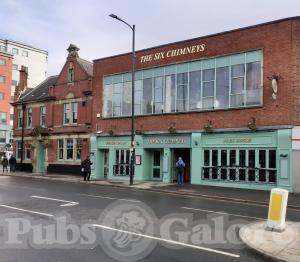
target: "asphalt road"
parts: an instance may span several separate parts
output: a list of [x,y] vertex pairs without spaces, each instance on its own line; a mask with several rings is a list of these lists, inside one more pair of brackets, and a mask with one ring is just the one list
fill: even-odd
[[[169,194],[142,191],[94,185],[42,180],[27,178],[0,176],[0,261],[10,262],[15,261],[29,262],[101,261],[212,261],[265,261],[264,258],[248,249],[241,243],[238,237],[238,230],[241,225],[258,221],[267,217],[267,208],[259,205],[234,203]],[[287,215],[287,220],[300,221],[300,211],[288,210]]]

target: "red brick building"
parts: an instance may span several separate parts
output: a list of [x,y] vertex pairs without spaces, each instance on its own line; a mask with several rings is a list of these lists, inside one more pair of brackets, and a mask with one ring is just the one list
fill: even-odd
[[[214,185],[263,189],[268,189],[277,186],[291,190],[300,190],[300,174],[296,158],[300,156],[294,137],[294,131],[300,123],[300,17],[295,17],[202,37],[159,46],[138,51],[136,55],[135,92],[135,137],[137,161],[135,176],[135,180],[155,180],[167,182],[176,181],[175,161],[180,155],[186,163],[185,181],[193,184]],[[91,149],[96,164],[94,172],[95,178],[128,179],[131,121],[131,53],[114,56],[94,60],[93,97],[93,136],[91,140]]]
[[10,122],[10,106],[11,96],[12,74],[12,62],[13,56],[6,52],[0,50],[0,153],[4,151],[5,145],[10,143],[11,135],[10,136],[11,131]]
[[71,44],[68,49],[68,56],[64,65],[59,75],[49,77],[43,82],[33,89],[26,90],[26,69],[22,68],[20,76],[20,83],[16,90],[14,129],[14,146],[17,159],[21,169],[41,173],[47,172],[80,174],[80,165],[81,161],[89,152],[89,139],[91,131],[92,121],[91,117],[92,105],[92,79],[93,67],[92,63],[79,57],[78,53],[79,48]]

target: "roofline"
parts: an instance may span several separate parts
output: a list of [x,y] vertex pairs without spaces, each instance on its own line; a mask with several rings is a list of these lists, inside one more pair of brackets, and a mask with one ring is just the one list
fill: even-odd
[[13,58],[13,55],[11,53],[4,51],[0,51],[0,55],[2,55]]
[[49,96],[47,97],[34,100],[20,101],[18,101],[10,103],[13,106],[22,105],[22,104],[26,105],[28,104],[37,103],[45,101],[49,101],[56,100],[56,97],[52,96]]
[[[205,39],[206,38],[213,37],[221,35],[235,32],[249,29],[261,26],[263,26],[271,24],[278,23],[286,21],[300,19],[300,16],[293,16],[295,17],[281,18],[283,19],[274,20],[267,22],[262,23],[244,27],[230,30],[224,31],[217,33],[207,35],[178,41],[160,45],[155,46],[138,50],[135,52],[142,52],[147,51],[153,49],[160,48],[171,45],[178,44],[185,42],[189,42],[197,40]],[[124,56],[132,54],[132,52],[126,52],[128,53],[123,53],[106,57],[95,59],[92,61],[95,62],[105,60],[122,56]]]
[[6,43],[6,44],[9,43],[13,43],[20,46],[24,46],[28,48],[33,49],[36,51],[38,51],[42,53],[44,53],[48,55],[48,51],[40,48],[38,48],[28,44],[16,41],[7,39],[0,39],[0,41],[2,41]]

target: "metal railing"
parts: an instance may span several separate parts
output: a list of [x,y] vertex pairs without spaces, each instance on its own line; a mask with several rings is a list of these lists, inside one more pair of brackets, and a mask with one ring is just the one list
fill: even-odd
[[239,166],[207,166],[202,168],[202,180],[216,181],[239,182],[256,183],[271,184],[275,184],[277,180],[277,169],[268,168],[270,169],[264,168],[245,167]]
[[130,164],[117,164],[113,166],[113,175],[116,176],[129,176],[130,174]]

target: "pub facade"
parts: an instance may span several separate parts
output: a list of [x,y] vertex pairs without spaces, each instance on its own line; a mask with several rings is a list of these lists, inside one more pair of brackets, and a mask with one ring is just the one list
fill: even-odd
[[[274,187],[281,187],[297,193],[300,189],[300,175],[296,160],[300,158],[298,130],[300,123],[300,74],[298,65],[300,52],[300,17],[294,17],[207,36],[154,47],[136,52],[136,65],[134,98],[135,130],[135,181],[146,181],[175,182],[177,178],[175,164],[178,157],[182,157],[186,164],[184,179],[185,183],[268,190]],[[130,162],[131,100],[131,53],[94,60],[93,75],[93,133],[90,140],[91,155],[94,163],[92,174],[96,179],[129,180]]]

